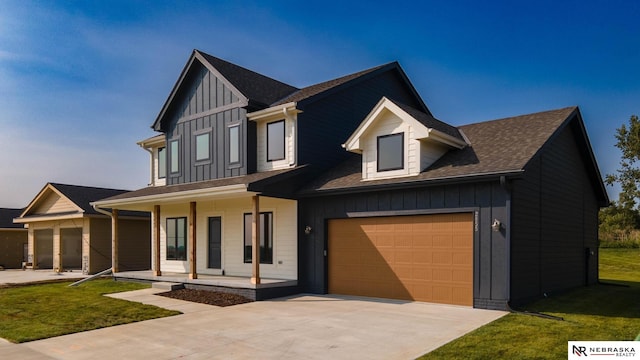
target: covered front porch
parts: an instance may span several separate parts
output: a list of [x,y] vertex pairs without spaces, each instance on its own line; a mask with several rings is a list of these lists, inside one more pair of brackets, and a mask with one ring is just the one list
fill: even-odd
[[298,275],[297,242],[300,230],[298,226],[297,201],[280,195],[265,194],[262,188],[252,188],[247,183],[254,185],[256,178],[270,178],[265,174],[253,174],[242,177],[195,183],[146,188],[93,203],[96,208],[111,215],[113,234],[117,234],[119,225],[119,211],[128,210],[145,211],[151,214],[151,237],[147,245],[151,248],[151,268],[140,272],[120,271],[118,245],[120,240],[117,235],[112,237],[112,270],[116,279],[127,279],[154,282],[169,282],[183,284],[187,287],[206,287],[236,293],[256,299],[287,295],[296,292]]

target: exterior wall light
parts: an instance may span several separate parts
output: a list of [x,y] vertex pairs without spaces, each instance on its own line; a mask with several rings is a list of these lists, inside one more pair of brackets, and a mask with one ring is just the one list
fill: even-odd
[[304,230],[305,234],[308,235],[312,232],[312,230],[311,226],[307,225]]
[[494,232],[498,232],[503,228],[502,224],[498,219],[494,219],[493,223],[492,223],[491,227]]

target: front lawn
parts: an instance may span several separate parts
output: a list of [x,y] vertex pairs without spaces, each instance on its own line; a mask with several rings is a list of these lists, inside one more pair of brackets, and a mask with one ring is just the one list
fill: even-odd
[[104,279],[90,281],[75,287],[68,287],[68,282],[13,287],[0,289],[0,337],[18,343],[134,322],[179,314],[178,312],[147,305],[107,297],[102,294],[135,290],[149,287],[142,284],[122,282]]
[[500,359],[504,358],[519,359],[559,359],[567,357],[567,342],[571,340],[634,340],[640,332],[640,255],[640,249],[600,249],[600,280],[607,283],[625,284],[629,287],[606,285],[597,285],[581,288],[566,294],[541,300],[527,306],[524,310],[544,313],[564,318],[564,322],[521,314],[510,314],[445,345],[424,356],[420,359]]

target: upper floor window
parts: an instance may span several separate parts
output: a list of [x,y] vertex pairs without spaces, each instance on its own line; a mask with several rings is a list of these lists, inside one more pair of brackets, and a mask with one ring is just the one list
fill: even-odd
[[229,164],[240,163],[240,125],[236,125],[228,127],[229,135]]
[[195,136],[196,146],[196,156],[195,161],[209,160],[210,156],[211,149],[210,144],[211,132],[206,132],[204,133],[198,134]]
[[404,133],[399,133],[397,134],[386,135],[377,137],[377,172],[404,169]]
[[179,166],[179,140],[172,140],[169,142],[170,160],[170,172],[173,173],[178,173],[180,169]]
[[166,156],[166,148],[164,147],[160,147],[162,148],[158,148],[158,178],[165,178],[166,176],[167,159]]
[[267,161],[272,161],[281,160],[285,159],[285,120],[273,122],[267,124]]

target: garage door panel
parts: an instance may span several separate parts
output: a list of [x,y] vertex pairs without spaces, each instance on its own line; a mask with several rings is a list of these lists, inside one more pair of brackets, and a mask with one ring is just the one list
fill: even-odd
[[341,294],[469,305],[473,303],[473,216],[469,213],[462,214],[447,214],[330,220],[328,231],[329,292]]

